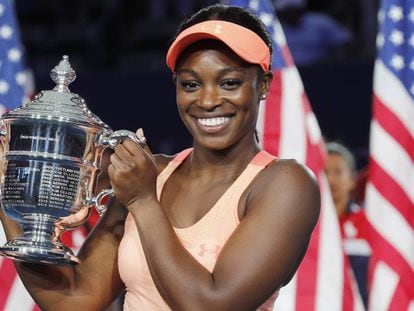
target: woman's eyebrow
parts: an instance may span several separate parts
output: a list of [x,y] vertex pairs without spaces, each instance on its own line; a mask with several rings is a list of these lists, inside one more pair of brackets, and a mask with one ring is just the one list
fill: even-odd
[[[243,67],[228,67],[221,69],[218,72],[218,76],[223,76],[229,73],[237,72],[244,73],[245,71]],[[201,79],[200,75],[194,70],[190,68],[182,68],[176,71],[178,72],[176,74],[178,78],[179,76],[179,75],[187,73],[193,76],[198,79]]]
[[177,71],[177,75],[185,73],[188,73],[192,75],[196,75],[197,77],[197,73],[192,69],[188,68],[183,68],[178,70]]
[[244,68],[240,67],[228,67],[223,69],[222,69],[219,71],[221,74],[225,74],[233,72],[245,72]]

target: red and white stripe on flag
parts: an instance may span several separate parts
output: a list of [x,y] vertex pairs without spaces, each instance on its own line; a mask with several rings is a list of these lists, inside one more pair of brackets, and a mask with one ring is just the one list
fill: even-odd
[[282,288],[273,310],[287,311],[300,310],[334,311],[339,310],[365,310],[347,257],[345,256],[338,221],[327,181],[324,174],[325,147],[318,123],[306,96],[300,76],[294,65],[281,27],[279,23],[275,18],[273,38],[281,54],[275,57],[283,57],[285,66],[273,70],[274,77],[268,98],[261,106],[258,123],[258,130],[262,145],[265,150],[282,158],[293,158],[306,165],[313,171],[319,182],[321,193],[321,211],[319,220],[311,239],[309,247],[303,261],[293,279],[286,287]]
[[293,65],[279,71],[275,71],[270,93],[266,102],[262,104],[258,125],[262,144],[265,149],[283,158],[294,158],[311,168],[318,179],[320,185],[322,202],[320,218],[311,239],[308,251],[294,278],[286,287],[281,290],[274,309],[286,311],[295,310],[360,310],[364,309],[348,260],[343,250],[338,220],[335,211],[328,184],[323,172],[324,156],[324,145],[316,118],[311,109],[304,92],[302,83],[297,70]]
[[373,113],[371,122],[369,175],[366,191],[366,211],[368,220],[371,224],[370,241],[372,252],[369,273],[369,310],[375,311],[414,310],[414,68],[413,64],[414,50],[413,38],[414,28],[414,0],[383,0],[380,12],[380,25],[378,39],[378,58],[375,65],[374,81]]

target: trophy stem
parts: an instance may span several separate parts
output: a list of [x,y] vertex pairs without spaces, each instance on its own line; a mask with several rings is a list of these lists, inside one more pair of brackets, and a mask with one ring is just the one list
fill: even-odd
[[23,216],[24,220],[21,223],[23,234],[15,239],[9,241],[2,247],[0,247],[0,255],[16,260],[25,262],[49,264],[67,265],[71,265],[79,263],[79,259],[73,254],[72,250],[65,246],[55,234],[55,223],[56,219],[48,215],[32,214],[27,216]]

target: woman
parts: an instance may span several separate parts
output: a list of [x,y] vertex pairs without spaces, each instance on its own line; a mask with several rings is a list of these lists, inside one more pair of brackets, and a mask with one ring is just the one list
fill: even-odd
[[[302,259],[319,213],[319,193],[317,184],[308,170],[293,160],[276,159],[260,149],[256,141],[255,128],[260,101],[266,97],[272,78],[270,70],[271,40],[262,23],[252,14],[241,8],[216,5],[203,9],[181,25],[167,55],[167,63],[173,72],[176,85],[178,110],[183,121],[193,138],[193,148],[183,151],[173,158],[162,155],[153,156],[150,151],[128,140],[117,146],[109,164],[108,172],[117,200],[108,210],[86,241],[78,255],[82,263],[74,267],[50,267],[16,263],[20,276],[37,302],[46,310],[67,310],[71,309],[100,310],[114,299],[122,290],[126,289],[124,309],[129,310],[266,310],[272,307],[279,288],[288,283]],[[16,233],[8,229],[9,239]]]
[[325,171],[332,195],[338,218],[345,252],[348,256],[363,302],[366,308],[368,301],[368,266],[371,249],[368,243],[368,231],[369,225],[365,215],[365,210],[356,203],[353,198],[353,192],[355,187],[356,167],[354,156],[347,147],[337,142],[328,142],[326,146],[328,154],[325,165]]

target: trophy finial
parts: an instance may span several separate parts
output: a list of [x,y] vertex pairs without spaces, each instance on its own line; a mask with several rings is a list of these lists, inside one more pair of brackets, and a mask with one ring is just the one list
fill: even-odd
[[62,59],[59,63],[55,68],[51,70],[51,74],[50,75],[53,81],[57,84],[55,88],[53,90],[55,91],[69,93],[70,91],[68,87],[69,84],[74,81],[76,77],[76,73],[75,72],[72,68],[69,62],[69,58],[67,55],[63,55]]

